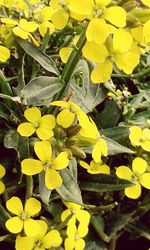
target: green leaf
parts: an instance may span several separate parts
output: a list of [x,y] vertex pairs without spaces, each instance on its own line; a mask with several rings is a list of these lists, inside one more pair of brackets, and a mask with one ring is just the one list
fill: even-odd
[[44,204],[48,205],[49,204],[49,200],[51,195],[51,190],[48,189],[45,184],[45,173],[43,172],[39,174],[39,191],[40,197]]
[[12,235],[10,234],[6,234],[8,235],[0,236],[0,242],[4,241],[8,241],[6,240]]
[[79,104],[82,109],[86,112],[91,112],[94,108],[95,107],[99,104],[104,101],[107,91],[104,86],[100,85],[95,85],[91,83],[89,88],[88,92],[81,87],[75,84],[71,84],[70,89],[76,94],[74,98],[72,98],[72,102],[73,101]]
[[135,226],[133,223],[131,223],[127,224],[125,228],[125,229],[133,234],[143,237],[149,240],[150,240],[150,229],[142,224],[143,223],[138,222],[138,224],[137,222]]
[[28,105],[33,105],[37,106],[49,104],[52,100],[53,96],[61,90],[64,86],[60,83],[60,79],[55,77],[41,76],[42,77],[38,77],[32,80],[25,86],[21,92],[22,97],[25,98],[26,101]]
[[39,49],[40,48],[35,47],[34,45],[30,43],[25,40],[22,39],[18,37],[16,39],[20,46],[24,49],[27,54],[28,54],[34,59],[45,69],[50,72],[56,74],[54,75],[59,75],[59,72],[53,60]]
[[101,130],[101,134],[121,144],[125,144],[128,140],[129,134],[129,127],[131,126],[119,126],[117,127],[118,126],[114,127]]
[[17,131],[13,129],[10,129],[7,133],[4,138],[4,146],[9,149],[15,149],[17,152],[18,146],[18,141],[19,139]]
[[108,150],[108,155],[115,155],[124,153],[131,154],[135,154],[133,153],[135,152],[130,149],[110,139],[111,138],[104,137],[105,140],[107,144]]
[[[98,128],[108,128],[116,126],[119,120],[121,115],[121,111],[118,106],[114,100],[106,100],[104,104],[104,110],[101,112],[96,116],[95,122]],[[111,116],[111,120],[110,118]]]
[[69,168],[70,172],[76,181],[77,181],[77,161],[75,157],[72,157],[70,161],[69,162]]
[[110,239],[110,237],[104,233],[104,223],[102,217],[98,215],[99,216],[93,216],[91,217],[91,221],[92,225],[97,233],[101,239],[107,243],[109,243]]
[[81,192],[77,182],[73,176],[69,169],[65,169],[60,171],[60,174],[63,180],[63,184],[58,188],[56,188],[56,190],[62,198],[62,199],[80,204],[83,204],[81,194]]
[[132,213],[124,214],[118,214],[112,218],[107,229],[107,234],[111,237],[109,238],[113,238],[117,233],[119,231],[124,228],[126,224],[128,224],[131,220],[132,216],[134,213],[133,211]]
[[120,179],[115,176],[102,174],[98,174],[97,176],[91,176],[91,179],[90,176],[88,176],[85,177],[86,181],[83,180],[80,184],[81,191],[82,190],[92,192],[99,192],[97,193],[106,192],[110,192],[118,190],[121,190],[127,187],[132,186],[133,186],[133,183],[129,182],[128,180]]
[[143,127],[143,128],[147,126],[149,126],[148,120],[150,120],[150,111],[148,110],[144,111],[138,113],[133,116],[132,115],[132,120],[130,121],[134,124],[132,125],[137,125]]

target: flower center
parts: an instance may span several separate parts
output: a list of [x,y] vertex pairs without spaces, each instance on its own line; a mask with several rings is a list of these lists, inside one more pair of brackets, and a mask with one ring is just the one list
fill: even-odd
[[[34,246],[33,250],[39,248],[39,249],[42,248],[43,250],[43,245],[42,241],[37,240],[34,245]],[[45,249],[45,248],[44,247],[44,249]]]
[[23,220],[26,220],[27,218],[27,216],[25,212],[23,210],[23,212],[20,217],[22,221]]
[[96,6],[95,5],[93,12],[93,17],[100,17],[102,14],[103,13],[102,10],[101,10]]
[[32,125],[36,128],[34,129],[38,129],[39,125],[39,123],[37,122]]

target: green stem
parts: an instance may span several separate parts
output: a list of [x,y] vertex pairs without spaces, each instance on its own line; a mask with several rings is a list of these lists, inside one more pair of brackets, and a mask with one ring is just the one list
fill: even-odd
[[41,44],[41,48],[40,46],[42,52],[45,52],[47,46],[50,38],[49,29],[44,36]]
[[84,206],[87,210],[88,209],[96,211],[107,211],[112,209],[118,205],[118,203],[116,202],[113,203],[108,205],[102,206],[88,205],[84,204]]
[[126,75],[124,74],[112,74],[111,77],[120,78],[138,78],[146,75],[150,73],[150,68],[148,68],[146,69],[141,72],[133,74]]
[[32,176],[26,176],[26,200],[31,197],[32,197],[33,193],[33,180]]
[[0,86],[2,93],[10,96],[13,96],[13,93],[8,82],[7,81],[1,70],[0,71]]
[[103,239],[105,242],[109,243],[110,241],[109,235],[108,237],[104,232],[102,227],[99,223],[96,217],[94,216],[91,217],[91,222],[96,231],[102,240]]
[[12,217],[10,215],[2,205],[0,203],[0,213],[3,214],[6,219],[10,219]]
[[86,36],[85,35],[88,23],[89,22],[86,22],[83,28],[82,32],[78,41],[76,45],[76,47],[72,52],[66,64],[65,65],[64,69],[62,73],[61,80],[62,82],[65,86],[61,93],[57,97],[57,99],[62,99],[65,95],[70,84],[70,82],[69,82],[73,72],[81,56],[83,46],[84,46],[86,40]]

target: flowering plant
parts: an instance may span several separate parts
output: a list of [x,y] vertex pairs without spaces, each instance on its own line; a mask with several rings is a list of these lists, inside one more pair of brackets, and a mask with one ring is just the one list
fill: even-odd
[[150,0],[61,0],[0,0],[0,144],[1,151],[0,164],[0,247],[19,250],[36,250],[53,249],[62,250],[105,249],[109,250],[124,249],[124,239],[127,243],[127,250],[134,239],[138,239],[144,246],[143,250],[148,250],[149,245],[150,233],[147,222],[150,205],[149,191],[150,187],[150,100],[149,76],[150,72]]

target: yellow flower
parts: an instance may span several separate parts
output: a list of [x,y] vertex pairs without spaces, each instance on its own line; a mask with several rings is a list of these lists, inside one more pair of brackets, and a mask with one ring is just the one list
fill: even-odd
[[17,236],[16,241],[15,249],[18,250],[31,250],[33,249],[38,250],[42,250],[49,249],[53,247],[57,247],[61,245],[62,241],[60,234],[57,230],[51,230],[47,232],[48,228],[48,226],[46,222],[41,220],[37,220],[38,226],[39,224],[39,229],[38,233],[35,237],[31,237],[27,236],[23,237],[20,235]]
[[36,154],[39,159],[39,160],[29,158],[25,159],[21,162],[22,172],[23,173],[30,176],[37,174],[43,171],[45,171],[45,183],[48,189],[52,190],[53,189],[62,185],[62,179],[60,175],[57,170],[61,170],[67,167],[69,163],[68,155],[67,152],[62,152],[55,158],[53,158],[52,152],[52,148],[49,142],[47,141],[39,141],[35,143],[34,149]]
[[75,221],[76,223],[76,220],[80,223],[86,226],[87,227],[90,221],[90,215],[87,211],[83,210],[81,205],[71,202],[63,201],[63,202],[67,208],[67,209],[62,212],[61,216],[61,220],[64,221],[65,221],[66,218],[70,215],[72,215],[71,219],[69,221],[71,224],[71,221]]
[[64,246],[65,244],[65,250],[74,250],[72,249],[79,250],[83,250],[85,247],[85,242],[82,238],[86,236],[88,232],[88,228],[86,224],[79,223],[78,227],[76,227],[75,222],[75,220],[71,220],[73,221],[69,221],[67,229],[67,236],[68,236],[65,240]]
[[[0,164],[0,179],[4,177],[2,176],[4,176],[6,172],[4,167]],[[5,188],[5,186],[1,180],[0,181],[0,194],[2,194],[4,192]]]
[[32,107],[34,108],[29,108],[25,110],[24,115],[28,122],[23,123],[18,126],[17,130],[20,134],[20,135],[29,137],[30,136],[34,134],[36,131],[37,136],[42,140],[46,140],[50,139],[53,135],[53,133],[52,129],[55,128],[55,123],[56,125],[55,118],[53,115],[47,115],[41,116],[41,110],[36,107]]
[[0,45],[0,62],[5,62],[9,59],[10,55],[10,53],[9,49],[5,47]]
[[86,122],[90,120],[89,119],[86,114],[82,111],[78,105],[70,101],[55,101],[51,103],[51,105],[55,105],[61,107],[63,107],[63,109],[57,116],[57,123],[63,127],[66,128],[70,127],[74,121],[77,116],[77,118],[81,127],[86,125]]
[[131,143],[134,147],[139,146],[140,146],[146,151],[150,152],[150,129],[146,128],[142,130],[140,127],[136,126],[132,126],[129,130],[130,131],[129,138],[131,142]]
[[30,37],[36,46],[39,46],[38,42],[35,39],[30,33],[34,32],[38,27],[38,24],[36,22],[32,21],[27,21],[26,19],[22,19],[18,22],[12,19],[8,18],[1,18],[1,21],[6,24],[11,24],[12,26],[12,30],[15,35],[21,37],[23,39],[28,39]]
[[79,163],[83,168],[87,169],[87,172],[91,174],[110,174],[110,169],[108,165],[104,164],[102,164],[102,161],[101,161],[97,163],[93,160],[90,162],[90,165],[83,161],[80,161]]
[[34,220],[30,217],[37,215],[36,214],[40,212],[41,208],[41,203],[37,200],[34,198],[29,198],[26,203],[24,209],[21,201],[18,197],[14,196],[6,202],[6,206],[8,210],[12,213],[16,215],[16,216],[11,218],[6,221],[6,228],[12,233],[16,233],[14,234],[20,233],[24,228],[24,232],[29,236],[34,236],[38,233],[39,227],[39,226],[36,220]]
[[135,199],[139,198],[141,194],[141,186],[146,187],[144,188],[150,189],[150,173],[146,172],[148,167],[147,162],[143,159],[139,157],[137,157],[133,160],[132,165],[132,171],[129,167],[125,166],[121,166],[117,168],[116,173],[117,176],[122,179],[126,179],[134,183],[136,185],[129,187],[125,188],[125,195],[130,198]]

